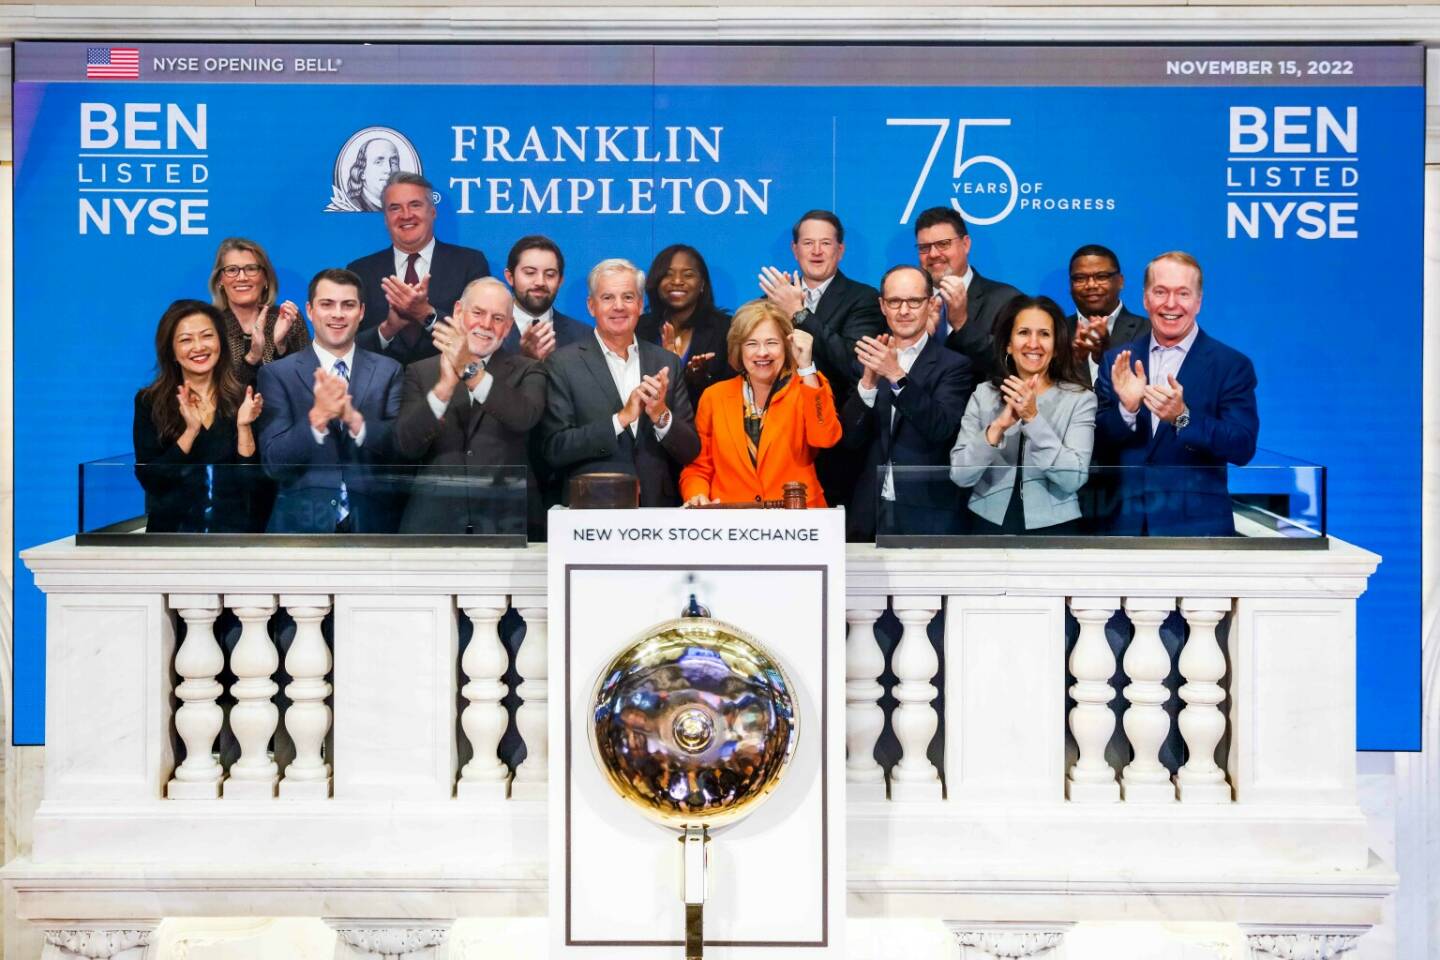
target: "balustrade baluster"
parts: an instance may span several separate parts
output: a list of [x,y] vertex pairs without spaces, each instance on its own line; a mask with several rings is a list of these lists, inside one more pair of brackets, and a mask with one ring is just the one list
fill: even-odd
[[1119,605],[1119,598],[1078,597],[1071,599],[1069,606],[1080,627],[1079,636],[1069,659],[1069,670],[1075,681],[1069,691],[1076,704],[1070,711],[1069,726],[1079,749],[1079,758],[1068,773],[1066,793],[1069,800],[1077,802],[1118,802],[1121,792],[1114,770],[1106,760],[1105,749],[1114,732],[1116,718],[1109,705],[1115,695],[1111,682],[1117,663],[1106,637],[1106,626]]
[[1136,598],[1125,600],[1125,609],[1134,626],[1134,636],[1123,658],[1123,667],[1131,682],[1123,690],[1129,706],[1123,717],[1123,726],[1134,753],[1132,761],[1123,768],[1121,778],[1122,798],[1128,802],[1174,802],[1175,790],[1169,772],[1159,760],[1159,751],[1169,732],[1170,718],[1164,707],[1170,694],[1164,683],[1170,672],[1170,656],[1160,638],[1159,628],[1174,608],[1174,598]]
[[901,639],[894,653],[891,666],[899,682],[893,691],[898,703],[892,718],[893,727],[903,754],[892,772],[890,794],[893,800],[938,800],[942,798],[942,786],[938,771],[927,756],[928,748],[938,729],[938,716],[933,704],[937,691],[933,682],[939,668],[938,658],[927,634],[927,627],[940,608],[940,598],[922,597],[896,597],[891,604],[903,627]]
[[846,670],[846,736],[847,758],[846,768],[848,797],[852,800],[883,800],[885,796],[884,768],[874,758],[875,746],[884,726],[884,713],[879,701],[885,691],[879,680],[884,671],[884,658],[873,629],[885,609],[878,604],[874,606],[857,606],[847,610]]
[[325,596],[281,595],[280,600],[296,624],[295,635],[285,658],[285,667],[292,680],[286,687],[286,694],[291,702],[285,713],[284,725],[294,745],[296,755],[286,768],[278,790],[282,797],[324,798],[331,795],[331,768],[322,756],[322,748],[331,723],[331,710],[325,701],[331,692],[331,685],[325,679],[332,665],[332,658],[320,625],[330,609],[330,598]]
[[214,623],[222,609],[218,595],[171,595],[168,606],[177,611],[186,624],[186,636],[175,656],[174,669],[183,680],[175,688],[175,696],[182,702],[175,715],[176,731],[185,745],[186,755],[167,785],[167,797],[174,799],[214,799],[219,797],[223,769],[214,756],[215,743],[223,724],[223,711],[216,701],[224,689],[216,678],[224,667],[224,654],[214,634]]
[[242,623],[240,638],[231,655],[231,670],[237,678],[230,690],[236,701],[230,713],[231,728],[240,746],[240,756],[233,764],[223,787],[224,797],[271,797],[275,796],[278,768],[267,749],[278,725],[278,710],[272,700],[279,687],[272,679],[279,665],[278,650],[268,631],[268,621],[277,608],[274,595],[227,595],[224,602]]
[[526,745],[526,757],[516,770],[511,789],[513,798],[540,799],[545,798],[548,769],[548,610],[545,596],[515,597],[514,605],[526,624],[526,632],[516,657],[516,670],[522,680],[517,692],[523,701],[517,712],[517,727]]
[[509,769],[498,757],[499,744],[507,726],[507,714],[501,702],[508,692],[502,680],[508,664],[507,654],[498,634],[498,623],[509,605],[505,597],[462,597],[461,604],[473,627],[472,635],[461,659],[461,668],[466,679],[460,693],[468,702],[461,715],[462,728],[472,748],[472,757],[460,772],[456,795],[466,798],[503,799],[507,796]]
[[1216,626],[1230,612],[1230,598],[1182,598],[1180,608],[1189,625],[1189,635],[1177,663],[1185,682],[1178,695],[1186,703],[1178,718],[1178,727],[1188,749],[1188,761],[1176,772],[1177,789],[1181,802],[1230,803],[1232,795],[1223,770],[1215,763],[1215,750],[1225,732],[1226,718],[1218,706],[1227,696],[1219,682],[1225,674],[1226,664],[1216,636]]

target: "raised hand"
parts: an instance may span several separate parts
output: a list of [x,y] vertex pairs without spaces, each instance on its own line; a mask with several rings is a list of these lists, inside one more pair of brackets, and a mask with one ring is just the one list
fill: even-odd
[[1028,423],[1038,414],[1037,400],[1038,394],[1038,374],[1025,379],[1015,376],[1007,377],[1001,384],[1000,389],[1015,418]]
[[706,366],[715,356],[714,351],[700,354],[692,354],[686,364],[684,372],[687,380],[697,380],[703,377]]
[[759,286],[765,297],[778,306],[788,316],[793,316],[804,307],[805,299],[804,292],[799,284],[798,275],[793,275],[772,267],[764,267],[760,272],[758,278]]
[[893,382],[899,380],[905,375],[898,358],[898,351],[889,334],[882,334],[876,337],[863,337],[856,343],[856,355],[863,368],[862,383],[867,389],[873,389],[880,376]]
[[638,420],[644,408],[646,384],[643,380],[630,394],[621,409],[617,414],[621,426],[627,428],[633,423]]
[[674,325],[671,322],[667,321],[662,324],[661,335],[661,344],[664,349],[678,356],[681,355]]
[[185,424],[185,432],[193,437],[204,427],[204,412],[202,403],[197,393],[182,383],[177,389],[176,399],[179,412]]
[[[961,277],[948,274],[940,278],[936,285],[936,297],[945,307],[947,323],[952,331],[958,331],[963,328],[968,318],[968,290]],[[935,311],[937,326],[939,310]]]
[[1116,357],[1111,369],[1111,378],[1116,395],[1124,409],[1133,413],[1137,412],[1144,398],[1147,383],[1146,374],[1142,361],[1136,359],[1131,367],[1131,351],[1125,349]]
[[556,338],[553,324],[547,321],[533,323],[520,337],[521,354],[541,362],[556,348]]
[[1144,405],[1161,420],[1173,424],[1176,418],[1186,409],[1182,387],[1171,374],[1167,379],[1169,384],[1146,385],[1144,389]]
[[668,410],[666,399],[669,383],[669,367],[662,367],[657,374],[643,377],[637,391],[641,393],[645,412],[652,422],[658,422]]
[[422,322],[430,313],[432,309],[428,299],[429,276],[425,275],[414,286],[394,276],[381,278],[382,290],[388,303],[392,309],[402,320],[414,323]]
[[285,354],[285,341],[289,332],[298,321],[299,315],[298,309],[292,301],[286,300],[280,304],[272,333],[276,356]]
[[255,391],[253,387],[247,386],[244,399],[237,412],[237,426],[244,427],[253,424],[263,411],[263,398],[261,394]]
[[474,358],[469,346],[469,336],[450,316],[434,323],[431,332],[432,342],[444,359],[440,372],[441,379],[453,385],[459,381],[461,374]]
[[1072,351],[1077,359],[1083,360],[1092,358],[1098,362],[1101,358],[1108,340],[1107,318],[1100,316],[1091,317],[1079,316],[1077,319],[1075,335],[1072,342]]
[[795,328],[788,336],[791,353],[797,368],[803,368],[812,364],[813,360],[813,336],[808,332]]
[[340,417],[348,401],[348,384],[343,377],[327,373],[323,368],[317,367],[313,378],[313,401],[309,416],[309,421],[312,428],[322,432],[328,429],[330,422]]

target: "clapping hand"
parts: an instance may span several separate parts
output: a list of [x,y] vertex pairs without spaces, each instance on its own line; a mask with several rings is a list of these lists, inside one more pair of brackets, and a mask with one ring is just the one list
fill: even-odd
[[[937,280],[935,297],[944,304],[948,324],[953,332],[963,328],[968,318],[968,290],[961,277],[949,273]],[[930,333],[935,333],[940,311],[936,310],[932,319]]]
[[1116,358],[1111,369],[1111,379],[1116,395],[1124,409],[1132,413],[1138,412],[1141,403],[1144,399],[1147,385],[1146,373],[1143,363],[1137,358],[1131,367],[1131,351],[1123,350]]
[[1017,376],[1009,376],[1001,383],[1000,390],[1015,418],[1028,423],[1038,414],[1037,402],[1039,374],[1023,379]]
[[255,391],[253,387],[247,386],[244,399],[237,412],[237,426],[244,427],[252,425],[258,418],[263,410],[263,398],[261,394]]
[[[460,330],[450,316],[434,324],[431,332],[432,342],[444,359],[440,366],[440,380],[452,389],[460,381],[462,372],[474,359],[469,347],[469,336],[467,332]],[[440,398],[448,402],[448,397]]]
[[272,333],[272,337],[275,347],[275,352],[277,356],[284,354],[286,337],[299,318],[298,308],[292,301],[286,300],[280,304]]
[[667,321],[662,324],[661,335],[661,344],[664,349],[678,356],[681,355],[675,328],[672,322]]
[[205,412],[203,408],[203,402],[197,393],[186,385],[182,383],[177,389],[176,399],[179,412],[185,424],[185,432],[193,436],[197,435],[204,425]]
[[553,324],[547,321],[543,322],[538,321],[531,324],[527,330],[520,336],[520,345],[521,353],[526,356],[538,361],[543,361],[556,348],[556,337]]
[[898,360],[898,353],[890,334],[881,334],[875,337],[866,336],[857,341],[855,349],[856,357],[862,367],[861,386],[868,390],[874,389],[880,376],[893,381],[900,379],[904,374]]
[[766,298],[777,305],[786,316],[793,316],[804,308],[805,300],[804,292],[800,285],[798,274],[790,274],[773,267],[764,267],[758,277],[759,285]]
[[1144,402],[1146,407],[1162,421],[1173,424],[1176,418],[1186,410],[1183,393],[1183,388],[1173,376],[1167,376],[1168,384],[1146,385],[1144,389]]
[[669,383],[669,367],[662,367],[656,375],[644,376],[636,392],[640,393],[645,411],[652,423],[658,423],[668,410],[666,399]]
[[706,365],[715,357],[714,351],[698,354],[692,354],[686,363],[685,374],[687,381],[698,381],[703,377]]
[[1072,344],[1072,350],[1077,359],[1083,360],[1092,358],[1098,362],[1101,358],[1108,340],[1108,329],[1107,318],[1103,316],[1087,317],[1082,315],[1077,318],[1076,329]]
[[393,312],[406,322],[415,323],[422,322],[431,312],[432,308],[428,300],[429,274],[412,285],[394,276],[382,277],[381,284],[386,300]]
[[328,430],[331,421],[340,418],[348,402],[348,383],[343,377],[328,373],[322,367],[317,367],[314,374],[313,385],[314,400],[309,415],[309,423],[314,430],[321,432]]

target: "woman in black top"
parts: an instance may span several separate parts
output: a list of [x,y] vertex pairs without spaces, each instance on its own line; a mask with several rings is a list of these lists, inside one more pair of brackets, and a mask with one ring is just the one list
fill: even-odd
[[162,314],[156,334],[157,377],[136,395],[133,432],[137,477],[145,491],[148,532],[245,532],[263,530],[265,518],[253,515],[251,494],[259,467],[253,425],[263,407],[263,398],[250,387],[242,387],[234,371],[219,309],[197,300],[177,300]]
[[311,335],[295,304],[289,300],[277,303],[278,277],[266,253],[258,243],[244,238],[229,237],[223,240],[218,247],[209,285],[212,301],[222,312],[222,334],[228,342],[231,364],[242,386],[255,383],[260,366],[305,347],[311,342]]
[[730,324],[730,316],[715,307],[707,265],[699,251],[688,245],[674,244],[660,251],[653,261],[646,279],[648,310],[638,321],[636,336],[662,346],[681,357],[692,403],[698,403],[699,395],[711,384],[737,375],[728,364],[726,338]]

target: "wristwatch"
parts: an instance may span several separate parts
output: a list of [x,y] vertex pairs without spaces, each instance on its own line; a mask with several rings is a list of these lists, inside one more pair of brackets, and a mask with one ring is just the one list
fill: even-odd
[[471,361],[460,373],[460,379],[467,382],[478,374],[482,368],[481,364],[476,361]]
[[809,307],[803,307],[792,316],[792,323],[795,327],[799,327],[802,323],[812,315]]
[[1182,429],[1189,426],[1191,419],[1187,405],[1176,418],[1174,422],[1174,427],[1177,432]]
[[656,430],[663,430],[668,427],[672,420],[672,413],[667,409],[658,420],[653,423]]

